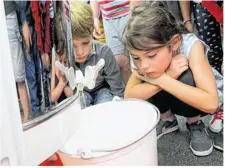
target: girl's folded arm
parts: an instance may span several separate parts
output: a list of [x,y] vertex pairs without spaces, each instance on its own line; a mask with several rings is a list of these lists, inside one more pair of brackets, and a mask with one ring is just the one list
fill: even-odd
[[138,72],[134,71],[131,76],[127,84],[125,89],[124,96],[126,98],[134,98],[143,99],[145,100],[150,98],[154,95],[160,91],[161,91],[161,88],[157,86],[144,82],[136,77],[135,73],[137,73]]
[[189,65],[193,75],[196,86],[197,87],[190,86],[174,79],[173,79],[167,75],[165,75],[164,81],[160,83],[160,87],[164,90],[170,93],[179,99],[188,104],[204,112],[210,113],[215,112],[218,107],[218,94],[216,86],[216,82],[211,68],[206,57],[205,56],[203,44],[199,41],[196,41],[190,51],[189,58]]

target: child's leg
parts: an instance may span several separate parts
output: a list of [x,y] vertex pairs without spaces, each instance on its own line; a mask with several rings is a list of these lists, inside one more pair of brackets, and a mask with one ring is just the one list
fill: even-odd
[[[171,95],[170,96],[171,109],[173,113],[182,116],[187,117],[187,122],[190,124],[198,121],[199,119],[200,121],[200,116],[202,116],[207,115],[207,114],[185,103],[181,101],[175,97]],[[195,86],[195,84],[192,72],[190,71],[192,70],[188,70],[182,74],[178,79],[181,82],[187,84],[191,86]]]
[[[200,116],[205,115],[207,114],[201,111],[190,106],[181,101],[172,95],[164,91],[162,91],[152,97],[152,102],[157,106],[162,114],[164,114],[164,119],[160,121],[157,127],[157,134],[158,138],[165,134],[172,132],[178,129],[178,124],[176,118],[172,121],[165,118],[168,117],[168,119],[171,115],[171,113],[167,111],[171,108],[171,112],[182,116],[187,117],[187,123],[186,125],[190,134],[190,147],[192,151],[195,155],[201,156],[205,156],[211,153],[213,148],[212,142],[207,133],[204,124],[200,119]],[[195,86],[194,79],[191,71],[189,70],[188,70],[182,74],[179,78],[178,80],[189,85],[194,86]]]
[[[171,105],[171,109],[173,113],[186,117],[187,117],[187,121],[186,125],[189,132],[190,138],[190,147],[193,153],[198,156],[204,156],[208,155],[212,152],[213,148],[213,144],[207,132],[204,124],[201,120],[200,116],[206,115],[207,114],[203,112],[181,101],[175,97],[171,95],[170,101]],[[191,71],[189,70],[185,72],[184,72],[179,79],[179,81],[192,86],[195,86],[194,79]]]
[[[26,59],[25,58],[26,76],[27,82],[29,90],[30,99],[31,105],[31,113],[35,116],[40,115],[40,101],[38,97],[37,83],[38,81],[36,76],[37,72],[38,74],[36,66],[39,66],[40,64],[40,62],[35,58],[40,56],[36,53],[39,51],[35,50],[37,48],[35,40],[32,40],[32,46],[30,50],[30,60]],[[32,37],[33,39],[33,35],[34,31],[33,27],[30,27],[31,38]],[[24,45],[24,53],[27,54],[26,49]]]
[[215,135],[213,139],[214,143],[214,148],[219,149],[217,150],[223,151],[223,128],[219,133],[215,134]]
[[22,48],[22,37],[20,34],[17,17],[16,12],[12,12],[12,13],[7,15],[6,18],[7,28],[9,40],[10,49],[13,67],[15,81],[17,82],[18,86],[18,90],[22,106],[24,113],[24,122],[28,120],[29,112],[29,103],[26,89],[25,82],[25,71],[24,54]]
[[121,73],[122,78],[125,84],[126,84],[131,74],[131,70],[130,66],[129,57],[125,55],[125,49],[121,39],[124,26],[125,26],[125,21],[127,17],[126,16],[116,19],[105,19],[103,18],[104,29],[107,46],[108,45],[112,51],[115,58],[120,67]]
[[29,114],[29,103],[26,87],[25,82],[17,82],[18,86],[18,89],[19,93],[22,106],[24,114],[24,117],[23,122],[26,122],[28,120]]
[[91,94],[85,91],[83,91],[84,96],[84,100],[86,102],[84,102],[86,107],[90,106],[93,101],[93,98]]
[[[119,55],[115,55],[115,57],[121,68],[121,70],[122,78],[125,84],[126,85],[129,79],[131,74],[131,70],[129,56],[126,54],[124,45],[123,45],[122,40],[122,35],[126,22],[128,16],[126,16],[115,20],[115,26],[117,29],[118,34],[118,38],[121,43],[121,46],[123,46],[123,47],[123,51],[121,47],[121,50],[122,51],[118,50]],[[120,54],[121,53],[121,56]]]
[[160,118],[165,121],[167,120],[169,121],[173,121],[174,117],[174,113],[173,115],[171,111],[170,108],[171,110],[170,100],[170,96],[167,92],[163,91],[161,91],[150,99],[148,101],[156,106],[159,110],[161,114],[160,113]]
[[104,88],[100,89],[94,93],[94,105],[97,104],[98,104],[111,101],[113,100],[113,95],[111,94],[109,89],[107,88]]
[[223,108],[221,107],[212,117],[209,123],[209,128],[212,132],[217,133],[219,133],[223,128]]
[[166,134],[170,133],[179,129],[178,124],[178,123],[175,117],[172,113],[170,109],[171,109],[170,94],[164,91],[161,91],[150,99],[148,101],[156,106],[159,110],[161,114],[159,123],[157,125],[156,129],[157,133],[157,137],[158,139],[162,136]]

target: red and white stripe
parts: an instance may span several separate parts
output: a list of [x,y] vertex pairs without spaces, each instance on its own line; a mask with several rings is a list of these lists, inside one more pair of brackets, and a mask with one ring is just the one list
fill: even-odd
[[100,8],[102,12],[103,17],[108,18],[114,18],[124,16],[122,15],[127,15],[129,13],[130,9],[130,0],[99,0]]

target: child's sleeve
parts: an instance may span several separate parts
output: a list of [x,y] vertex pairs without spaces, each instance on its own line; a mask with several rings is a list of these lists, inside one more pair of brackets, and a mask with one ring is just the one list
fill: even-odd
[[109,84],[111,93],[115,96],[118,96],[123,97],[124,95],[124,90],[125,86],[123,82],[121,77],[120,68],[118,64],[115,59],[111,50],[108,46],[105,45],[102,49],[101,53],[105,61],[105,64],[103,69],[104,71],[104,76],[107,83]]

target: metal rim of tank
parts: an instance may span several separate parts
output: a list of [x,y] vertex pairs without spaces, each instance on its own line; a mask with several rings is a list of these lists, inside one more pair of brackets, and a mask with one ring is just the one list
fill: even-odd
[[76,92],[73,96],[66,99],[64,101],[49,109],[48,108],[48,112],[34,119],[23,124],[23,130],[25,131],[38,125],[47,120],[55,115],[60,113],[68,107],[75,101],[79,98],[79,92]]

